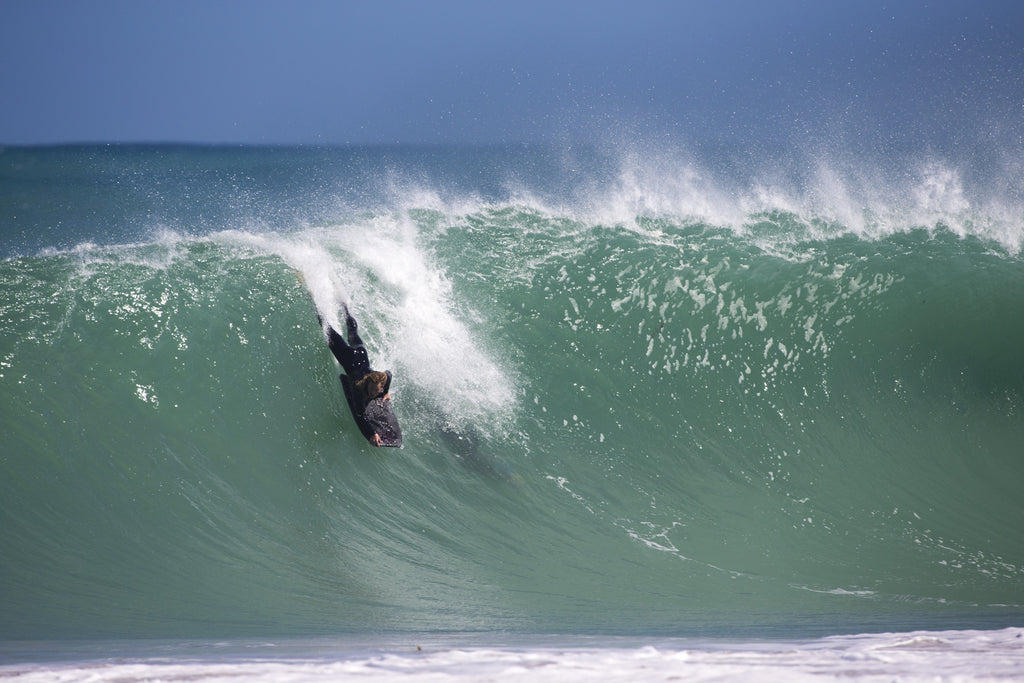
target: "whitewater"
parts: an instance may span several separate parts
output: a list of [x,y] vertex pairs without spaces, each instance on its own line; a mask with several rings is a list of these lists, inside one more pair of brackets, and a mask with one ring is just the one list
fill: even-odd
[[[1022,677],[1024,414],[1024,192],[1013,156],[980,162],[907,154],[890,158],[766,155],[735,151],[437,147],[251,148],[159,146],[81,146],[0,149],[0,469],[0,673],[15,680],[326,679],[737,680],[1004,680]],[[374,367],[393,370],[392,399],[406,436],[401,450],[373,449],[352,423],[313,305],[335,323],[344,300],[357,318]]]

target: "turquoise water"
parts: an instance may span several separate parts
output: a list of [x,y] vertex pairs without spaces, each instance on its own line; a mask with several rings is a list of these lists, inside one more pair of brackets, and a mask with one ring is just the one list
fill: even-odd
[[[198,638],[396,632],[591,633],[794,637],[882,630],[992,628],[1019,623],[1024,603],[1024,459],[1024,282],[1022,201],[1012,179],[933,160],[881,168],[866,161],[769,177],[720,159],[610,157],[591,151],[420,148],[274,149],[84,147],[4,150],[0,155],[0,222],[6,259],[0,263],[0,637],[7,640],[124,637]],[[350,302],[375,366],[395,372],[392,397],[406,437],[402,450],[373,450],[352,423],[304,281],[317,305],[335,317],[341,300]]]

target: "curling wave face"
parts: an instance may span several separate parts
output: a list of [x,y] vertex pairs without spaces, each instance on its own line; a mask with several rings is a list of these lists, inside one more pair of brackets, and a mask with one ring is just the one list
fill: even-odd
[[[903,185],[863,180],[889,174],[801,169],[766,182],[677,161],[585,159],[519,150],[121,150],[83,149],[13,151],[43,166],[100,165],[137,189],[109,206],[69,207],[58,238],[36,250],[27,237],[1,266],[0,398],[4,437],[0,467],[2,637],[15,638],[474,630],[703,634],[806,633],[1006,625],[1020,614],[1024,564],[1019,541],[1024,414],[1022,215],[1014,193],[979,195],[966,174],[932,161]],[[395,371],[392,396],[406,435],[404,449],[384,455],[366,446],[347,413],[333,366],[297,270],[323,311],[351,304],[375,365]],[[68,198],[86,194],[95,180],[69,179]],[[283,188],[270,182],[306,169]]]

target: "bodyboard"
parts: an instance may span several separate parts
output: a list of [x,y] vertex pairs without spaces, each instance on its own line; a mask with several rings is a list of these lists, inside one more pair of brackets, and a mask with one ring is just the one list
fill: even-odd
[[381,447],[402,447],[402,434],[397,418],[394,414],[390,400],[386,401],[379,397],[371,400],[366,406],[365,410],[360,414],[359,402],[355,394],[356,390],[349,377],[341,373],[339,377],[351,412],[364,437],[369,441],[375,432],[381,437]]

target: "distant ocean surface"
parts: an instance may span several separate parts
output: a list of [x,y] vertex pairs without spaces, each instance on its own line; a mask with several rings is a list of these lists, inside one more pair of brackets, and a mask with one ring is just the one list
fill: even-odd
[[[1024,675],[1024,196],[1018,166],[904,154],[880,159],[700,149],[685,151],[589,148],[68,146],[0,149],[0,675],[15,680],[280,679],[625,680],[1008,679]],[[406,437],[403,449],[374,449],[358,434],[314,313],[313,301],[336,323],[342,300],[356,315],[374,367],[394,372],[391,394]]]

